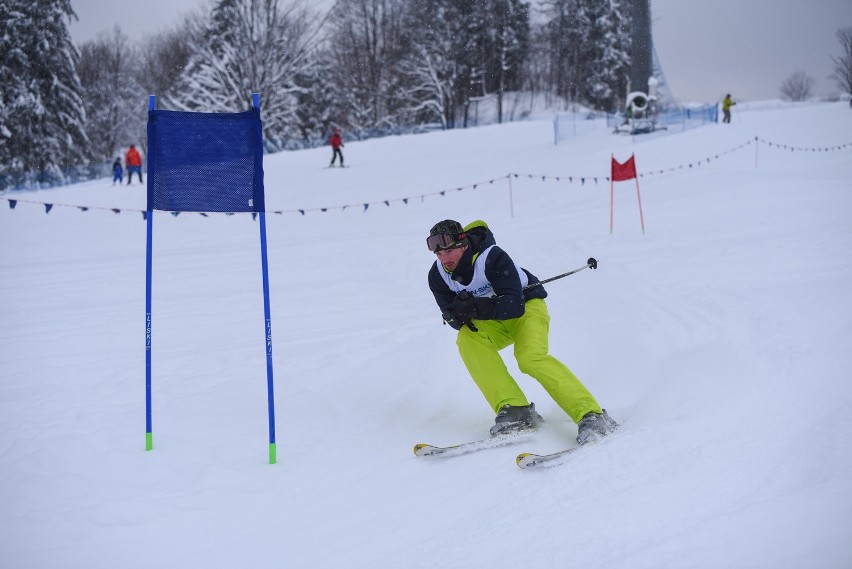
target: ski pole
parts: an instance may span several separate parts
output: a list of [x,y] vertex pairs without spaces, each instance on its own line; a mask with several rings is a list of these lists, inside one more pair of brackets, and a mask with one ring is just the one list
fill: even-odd
[[581,271],[587,268],[593,269],[597,269],[597,260],[594,258],[589,258],[584,266],[578,268],[568,272],[534,283],[528,285],[522,290],[527,290],[534,287],[563,278]]
[[[597,269],[597,260],[593,258],[589,258],[584,266],[578,268],[573,270],[526,286],[521,290],[526,290],[538,286],[563,278],[581,271],[587,268]],[[444,325],[453,320],[452,315],[446,312],[442,312]],[[472,321],[461,322],[470,328],[471,331],[478,332],[478,330]],[[459,293],[459,298],[465,300],[470,298],[468,291],[464,290]]]

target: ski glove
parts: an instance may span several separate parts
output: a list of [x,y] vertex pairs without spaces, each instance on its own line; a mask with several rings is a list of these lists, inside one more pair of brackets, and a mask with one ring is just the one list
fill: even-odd
[[462,324],[466,324],[474,331],[478,330],[470,323],[474,319],[493,319],[494,315],[494,306],[490,297],[475,297],[471,295],[466,291],[463,291],[457,295],[455,300],[441,311],[445,320],[449,322],[453,321]]

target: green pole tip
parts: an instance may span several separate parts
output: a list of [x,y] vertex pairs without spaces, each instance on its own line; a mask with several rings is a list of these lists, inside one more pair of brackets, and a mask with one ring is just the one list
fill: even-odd
[[146,451],[151,451],[153,448],[153,440],[152,433],[148,432],[146,434]]
[[269,446],[269,464],[275,464],[277,461],[277,456],[276,443],[270,443]]

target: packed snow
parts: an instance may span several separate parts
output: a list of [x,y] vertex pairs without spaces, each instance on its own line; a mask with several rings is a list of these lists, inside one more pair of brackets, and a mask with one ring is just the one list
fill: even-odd
[[[852,454],[852,349],[852,112],[846,103],[737,105],[732,123],[649,137],[614,135],[602,126],[555,145],[549,120],[351,142],[344,149],[347,168],[328,169],[329,148],[267,155],[265,161],[278,462],[269,465],[266,366],[258,223],[249,215],[155,213],[152,341],[153,451],[145,452],[145,188],[104,179],[57,189],[0,194],[0,391],[0,566],[5,568],[374,567],[845,568],[852,566]],[[454,330],[443,325],[425,279],[434,257],[424,246],[429,227],[444,218],[486,221],[511,257],[542,279],[577,268],[594,256],[600,265],[546,285],[551,316],[550,350],[570,367],[623,427],[602,445],[582,449],[561,466],[530,473],[513,464],[519,451],[547,453],[575,446],[576,427],[534,380],[519,373],[508,349],[503,357],[547,423],[530,442],[449,459],[416,458],[414,443],[453,444],[486,436],[494,417],[457,356]],[[610,159],[628,159],[635,152],[646,232],[642,234],[635,181],[615,183],[613,231],[610,235]]]

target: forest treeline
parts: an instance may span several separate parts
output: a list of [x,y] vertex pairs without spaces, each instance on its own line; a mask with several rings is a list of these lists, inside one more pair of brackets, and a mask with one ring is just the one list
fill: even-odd
[[620,107],[626,94],[631,57],[629,1],[625,0],[539,0],[534,11],[525,0],[337,0],[327,12],[318,12],[307,0],[218,0],[155,34],[133,43],[118,26],[76,46],[67,28],[75,14],[69,0],[7,0],[0,4],[0,45],[2,104],[0,108],[0,175],[8,181],[34,171],[45,182],[73,167],[110,161],[132,142],[144,149],[148,94],[156,94],[160,108],[206,112],[232,112],[250,108],[252,92],[261,92],[265,144],[268,151],[311,145],[325,138],[333,126],[353,134],[429,125],[447,129],[469,126],[473,106],[487,96],[496,102],[498,122],[505,119],[504,95],[520,90],[553,102],[576,102],[606,112]]

